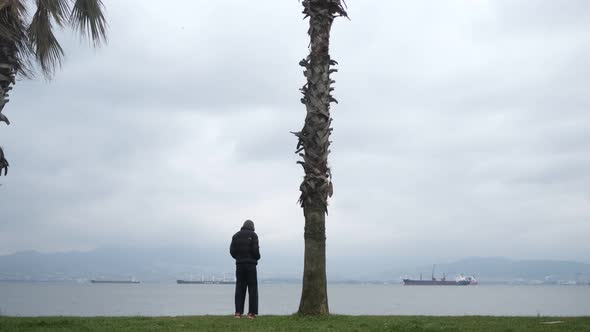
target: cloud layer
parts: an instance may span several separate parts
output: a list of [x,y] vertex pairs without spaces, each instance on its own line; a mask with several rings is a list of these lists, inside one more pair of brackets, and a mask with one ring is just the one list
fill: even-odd
[[[297,90],[304,80],[297,62],[307,54],[307,22],[301,20],[300,2],[264,0],[253,4],[237,0],[218,2],[176,1],[176,7],[163,8],[159,1],[105,1],[110,25],[109,45],[93,51],[68,32],[61,33],[68,59],[53,81],[18,81],[5,113],[14,124],[0,129],[0,139],[12,166],[0,189],[0,254],[29,249],[56,251],[112,246],[223,246],[245,218],[255,219],[264,251],[288,255],[302,251],[303,217],[296,203],[302,171],[295,163],[295,138],[288,133],[302,127],[304,114]],[[379,255],[428,257],[495,256],[588,260],[590,227],[590,121],[588,11],[587,1],[484,1],[457,0],[434,4],[426,1],[405,2],[348,1],[351,22],[340,18],[333,27],[332,56],[340,62],[335,94],[340,104],[333,106],[334,128],[331,162],[336,187],[328,219],[328,254],[332,257]]]

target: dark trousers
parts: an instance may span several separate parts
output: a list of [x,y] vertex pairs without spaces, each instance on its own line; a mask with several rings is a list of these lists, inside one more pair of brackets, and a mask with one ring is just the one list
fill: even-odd
[[236,264],[236,277],[235,300],[235,308],[236,313],[243,314],[246,294],[246,290],[248,290],[249,300],[249,309],[248,313],[250,313],[258,315],[258,298],[257,275],[256,265],[252,264]]

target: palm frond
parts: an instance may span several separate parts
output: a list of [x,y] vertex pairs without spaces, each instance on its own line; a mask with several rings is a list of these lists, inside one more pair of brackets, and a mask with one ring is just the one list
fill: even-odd
[[[52,23],[50,19],[50,15],[53,16],[56,14],[51,13],[48,7],[42,6],[38,6],[28,29],[28,36],[35,53],[35,56],[40,65],[42,70],[45,75],[49,76],[54,72],[55,68],[60,66],[64,55],[64,51],[53,33]],[[44,2],[39,0],[38,4]]]
[[302,0],[304,19],[312,15],[311,14],[312,10],[319,13],[328,13],[334,17],[341,16],[349,18],[346,10],[347,6],[344,0]]
[[12,41],[18,41],[26,37],[26,26],[24,20],[27,15],[27,9],[26,11],[25,1],[21,0],[0,0],[0,38]]
[[8,168],[10,166],[8,162],[5,158],[3,149],[0,146],[0,177],[2,174],[2,170],[4,170],[4,174],[6,177]]
[[37,6],[38,10],[44,10],[51,14],[55,22],[60,26],[64,26],[68,19],[68,15],[70,12],[69,0],[37,0]]
[[26,12],[25,0],[3,0],[1,1],[0,2],[0,10],[7,9],[9,9],[14,13],[18,15],[25,14]]
[[82,34],[87,36],[97,45],[105,41],[106,41],[106,35],[107,25],[103,10],[103,5],[101,0],[76,0],[70,17],[70,22],[74,28]]
[[27,17],[27,9],[25,5],[26,1],[22,0],[0,0],[0,43],[3,47],[0,51],[0,56],[4,57],[3,60],[8,62],[14,66],[14,70],[18,72],[25,77],[29,77],[33,76],[33,50],[30,45],[27,32],[27,26],[25,20]]

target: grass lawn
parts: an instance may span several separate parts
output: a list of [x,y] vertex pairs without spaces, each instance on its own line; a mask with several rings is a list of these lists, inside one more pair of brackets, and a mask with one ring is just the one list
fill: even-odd
[[458,317],[404,316],[349,316],[333,315],[326,318],[304,318],[296,316],[260,316],[256,320],[236,319],[230,316],[191,316],[169,317],[36,317],[0,317],[0,331],[586,331],[590,331],[590,317],[569,318],[505,317],[472,316]]

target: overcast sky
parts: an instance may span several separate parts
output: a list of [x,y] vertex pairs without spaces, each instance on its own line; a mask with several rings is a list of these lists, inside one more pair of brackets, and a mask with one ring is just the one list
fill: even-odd
[[[18,81],[4,111],[13,124],[0,124],[0,141],[11,164],[8,176],[0,178],[0,254],[32,249],[45,252],[92,249],[99,247],[161,247],[174,246],[225,247],[246,217],[255,221],[263,253],[301,255],[303,246],[303,215],[297,202],[303,172],[294,153],[296,138],[288,132],[301,129],[305,115],[298,88],[305,82],[298,61],[307,55],[307,21],[303,21],[298,0],[222,1],[175,0],[173,4],[142,0],[105,0],[109,25],[109,44],[95,51],[68,30],[59,34],[68,58],[51,83],[42,79]],[[351,20],[337,19],[332,31],[331,56],[340,62],[334,93],[340,104],[333,106],[332,165],[335,191],[327,221],[328,257],[387,256],[454,258],[468,256],[569,259],[590,262],[590,21],[590,2],[541,0],[371,1],[347,0]]]

